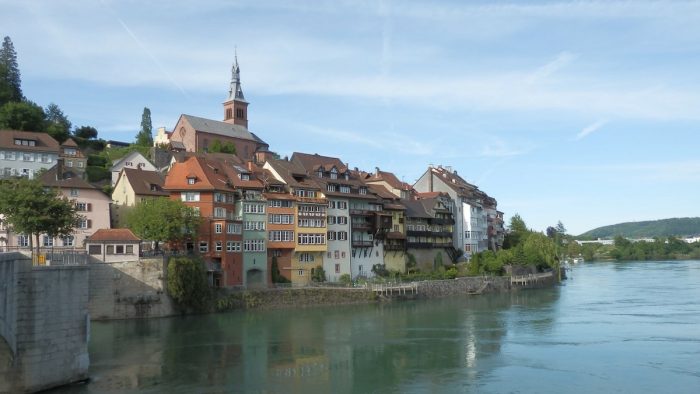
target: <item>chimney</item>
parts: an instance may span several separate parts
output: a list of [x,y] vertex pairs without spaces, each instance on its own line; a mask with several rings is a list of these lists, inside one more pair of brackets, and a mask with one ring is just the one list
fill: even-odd
[[246,163],[247,165],[247,169],[252,172],[253,170],[253,163],[252,161],[248,161]]

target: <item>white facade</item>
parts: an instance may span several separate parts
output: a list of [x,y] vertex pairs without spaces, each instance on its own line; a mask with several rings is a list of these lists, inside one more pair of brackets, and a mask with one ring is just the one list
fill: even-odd
[[34,152],[25,150],[8,148],[0,148],[0,178],[16,176],[25,176],[29,178],[33,178],[37,172],[43,169],[48,169],[56,165],[58,157],[58,152]]
[[488,250],[488,233],[487,212],[482,206],[476,203],[471,203],[463,202],[462,205],[463,218],[462,227],[464,230],[464,243],[461,247],[468,256],[474,253],[478,253]]
[[327,228],[328,230],[327,243],[328,248],[324,260],[324,270],[329,281],[333,282],[337,282],[342,274],[352,275],[350,253],[351,255],[350,241],[351,233],[349,211],[349,204],[347,199],[343,199],[328,197],[329,207],[327,213]]
[[114,161],[111,169],[112,177],[111,185],[115,186],[120,174],[121,170],[124,168],[140,169],[148,171],[159,171],[151,162],[138,152],[131,152],[124,157],[120,159]]

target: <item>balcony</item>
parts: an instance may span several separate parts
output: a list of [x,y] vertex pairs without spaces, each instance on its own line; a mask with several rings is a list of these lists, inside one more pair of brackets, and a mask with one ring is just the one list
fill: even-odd
[[369,230],[373,227],[372,226],[370,223],[362,222],[351,222],[351,229],[354,230]]
[[435,218],[437,219],[432,219],[432,223],[435,224],[439,224],[443,225],[447,224],[448,225],[452,225],[455,223],[454,219],[450,218]]
[[352,240],[351,242],[351,246],[354,247],[370,247],[374,246],[374,242],[370,240]]
[[401,251],[405,250],[405,245],[401,244],[385,244],[384,248],[386,252],[387,251]]
[[373,211],[360,209],[350,209],[350,215],[363,216],[371,216],[373,215]]
[[432,232],[432,236],[435,237],[452,237],[453,233],[449,231],[435,231],[437,232]]
[[429,249],[433,247],[433,244],[429,242],[408,242],[407,245],[408,248],[419,249]]
[[295,196],[298,202],[303,203],[309,203],[327,205],[327,200],[325,199],[319,198],[305,197]]
[[430,231],[422,230],[423,231],[415,230],[408,230],[406,233],[407,236],[422,237],[428,237],[433,235],[434,234]]

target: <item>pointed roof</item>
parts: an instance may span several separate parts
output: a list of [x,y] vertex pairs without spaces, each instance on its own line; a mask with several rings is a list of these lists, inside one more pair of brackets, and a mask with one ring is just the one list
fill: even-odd
[[191,115],[183,114],[180,116],[189,123],[196,131],[236,138],[254,141],[263,145],[269,145],[258,137],[254,135],[244,126],[195,116]]
[[105,242],[109,241],[128,242],[132,242],[136,243],[141,241],[130,229],[124,228],[120,228],[116,229],[98,229],[95,233],[88,237],[87,236],[86,242]]
[[234,56],[235,61],[232,67],[231,74],[232,74],[231,79],[229,93],[227,101],[235,100],[240,101],[245,101],[241,85],[240,73],[240,69],[237,58],[237,52]]
[[78,147],[77,143],[71,138],[68,138],[68,139],[64,141],[61,145],[61,146],[70,147]]
[[[14,150],[56,153],[58,153],[59,149],[59,143],[48,134],[40,132],[33,132],[13,130],[6,130],[0,129],[0,148],[8,148]],[[33,145],[25,144],[17,144],[15,139],[30,141],[32,141]]]
[[59,177],[57,171],[57,165],[56,165],[46,171],[41,175],[40,180],[44,186],[63,188],[84,189],[97,190],[97,188],[79,177],[74,176],[67,178]]
[[310,177],[305,169],[297,163],[291,162],[286,160],[270,159],[267,162],[289,187],[319,190],[320,186]]
[[170,195],[162,189],[165,181],[164,177],[157,171],[148,171],[139,169],[123,168],[122,171],[123,176],[128,180],[136,195],[165,196]]

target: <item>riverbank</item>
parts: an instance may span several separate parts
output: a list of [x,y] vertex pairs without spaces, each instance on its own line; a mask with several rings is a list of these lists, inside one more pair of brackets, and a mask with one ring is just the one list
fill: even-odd
[[[515,291],[523,289],[552,286],[558,282],[556,275],[551,272],[537,276],[529,275],[514,277],[494,277],[490,276],[462,277],[449,280],[438,280],[407,283],[393,285],[387,284],[380,287],[367,286],[362,288],[318,287],[262,289],[235,291],[217,298],[214,307],[216,312],[236,310],[267,309],[361,304],[419,299],[430,299],[464,295],[475,295]],[[408,284],[413,290],[406,290]]]

